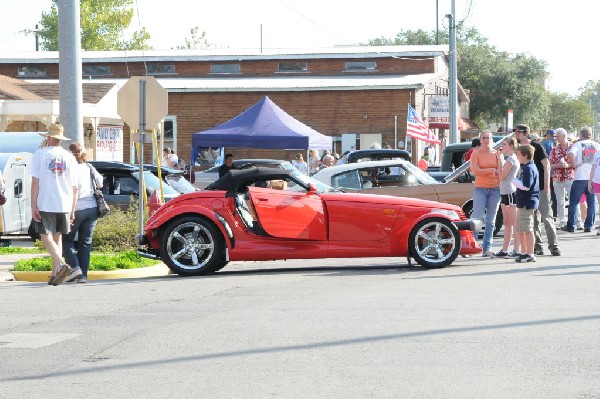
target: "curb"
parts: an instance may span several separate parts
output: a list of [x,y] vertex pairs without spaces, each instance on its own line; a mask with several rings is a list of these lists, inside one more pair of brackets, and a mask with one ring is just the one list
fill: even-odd
[[[170,275],[170,269],[165,264],[159,264],[157,265],[143,268],[129,269],[124,269],[109,271],[88,271],[88,280],[128,279],[133,278],[158,277]],[[47,284],[51,271],[37,272],[10,271],[10,273],[14,276],[14,280],[28,282],[43,282]]]

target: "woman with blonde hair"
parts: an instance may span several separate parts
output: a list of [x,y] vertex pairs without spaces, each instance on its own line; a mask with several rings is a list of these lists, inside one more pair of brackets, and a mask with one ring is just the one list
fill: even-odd
[[318,169],[320,167],[321,161],[319,154],[317,150],[311,150],[309,154],[309,170],[311,175],[315,173]]
[[[98,217],[98,208],[96,200],[93,194],[94,190],[92,180],[93,178],[96,188],[101,188],[103,184],[103,179],[93,166],[87,163],[87,156],[80,143],[74,143],[69,146],[69,149],[77,161],[77,166],[75,172],[77,176],[78,197],[74,220],[69,233],[63,237],[63,255],[67,263],[73,268],[80,267],[82,274],[73,281],[80,283],[86,283],[89,268],[93,234]],[[77,249],[75,249],[75,236],[77,236]]]
[[[520,254],[521,249],[518,234],[514,234],[516,224],[516,187],[513,182],[520,168],[520,164],[515,154],[517,143],[515,137],[507,137],[502,142],[501,152],[505,159],[499,174],[500,181],[499,186],[501,198],[501,209],[503,217],[504,227],[504,233],[503,246],[501,250],[494,254],[496,257],[511,258],[517,258]],[[514,235],[513,251],[508,253],[508,248]]]
[[495,226],[495,219],[501,198],[499,186],[500,184],[499,176],[502,165],[501,154],[492,148],[493,140],[492,133],[486,130],[480,134],[481,145],[478,150],[473,152],[470,160],[472,171],[476,178],[474,183],[473,196],[473,207],[472,218],[484,221],[485,225],[482,245],[483,249],[482,256],[487,257],[495,255],[491,250],[493,234]]

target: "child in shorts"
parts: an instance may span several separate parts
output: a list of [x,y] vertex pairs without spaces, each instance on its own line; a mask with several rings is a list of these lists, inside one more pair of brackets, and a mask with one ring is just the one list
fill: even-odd
[[523,254],[516,258],[516,262],[535,262],[534,247],[535,242],[534,229],[534,213],[539,205],[539,177],[537,169],[533,161],[534,147],[528,144],[526,145],[520,145],[517,149],[516,156],[521,166],[520,171],[521,172],[520,179],[515,179],[514,183],[517,188],[516,195],[517,218],[516,229],[516,233],[519,237]]

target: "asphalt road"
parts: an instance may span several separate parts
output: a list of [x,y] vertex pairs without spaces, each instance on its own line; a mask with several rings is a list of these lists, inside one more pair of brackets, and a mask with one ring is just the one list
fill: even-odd
[[0,398],[107,398],[111,397],[186,398],[600,398],[600,235],[559,233],[563,257],[540,256],[535,264],[520,264],[507,259],[459,258],[452,267],[432,271],[408,266],[405,259],[382,258],[275,262],[232,263],[222,272],[207,277],[185,278],[174,276],[133,280],[96,281],[52,287],[42,283],[0,282]]

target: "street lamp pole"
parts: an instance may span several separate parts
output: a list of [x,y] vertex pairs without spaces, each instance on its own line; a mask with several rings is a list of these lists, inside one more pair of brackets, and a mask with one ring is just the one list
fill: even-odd
[[450,53],[449,70],[449,81],[450,121],[449,125],[450,131],[450,143],[458,143],[460,140],[458,129],[458,116],[457,109],[458,105],[457,86],[457,56],[456,33],[455,0],[451,0],[451,14],[447,14],[446,16],[449,20],[449,49]]

